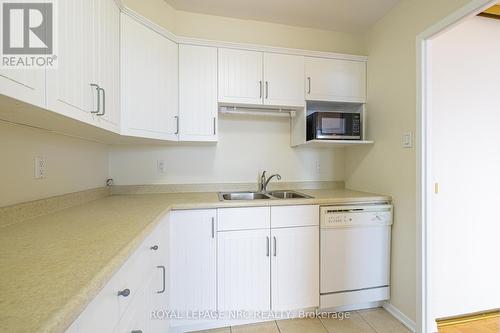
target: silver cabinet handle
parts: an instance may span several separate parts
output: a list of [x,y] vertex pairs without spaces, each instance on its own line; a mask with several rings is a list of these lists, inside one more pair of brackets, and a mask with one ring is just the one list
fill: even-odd
[[270,241],[269,237],[265,237],[267,238],[266,243],[266,256],[269,257],[270,255],[270,244],[269,246]]
[[125,290],[118,291],[117,295],[119,296],[128,297],[130,294],[130,290],[128,289],[123,289]]
[[311,77],[306,78],[308,79],[308,94],[312,93],[311,92]]
[[99,115],[100,111],[100,99],[101,101],[100,94],[101,88],[96,84],[92,83],[90,84],[91,88],[96,88],[97,94],[97,109],[89,112]]
[[179,116],[174,116],[174,117],[176,120],[176,132],[173,134],[179,134]]
[[162,290],[156,292],[159,294],[164,293],[166,289],[166,270],[165,266],[158,266],[156,267],[162,270]]
[[277,255],[277,241],[275,236],[273,237],[274,241],[274,249],[273,253],[274,252],[273,256],[276,257]]
[[151,246],[150,249],[154,251],[158,250],[159,246],[158,248],[158,245],[153,245],[155,246]]
[[102,104],[103,108],[102,109],[102,113],[99,113],[96,115],[101,116],[105,115],[106,111],[106,98],[105,89],[104,89],[100,87],[97,89],[100,91],[102,91],[103,102]]
[[262,98],[262,81],[259,81],[259,98]]
[[269,84],[267,80],[265,83],[265,98],[268,99],[269,91]]
[[132,330],[131,333],[143,333],[143,331],[141,330]]
[[213,216],[211,219],[211,224],[212,222],[211,226],[212,238],[215,238],[215,219]]
[[214,117],[213,120],[213,134],[216,135],[216,119],[218,118]]

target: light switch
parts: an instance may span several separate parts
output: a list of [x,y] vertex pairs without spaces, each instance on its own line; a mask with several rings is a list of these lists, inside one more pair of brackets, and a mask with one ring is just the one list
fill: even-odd
[[414,133],[411,132],[403,134],[402,139],[402,144],[403,148],[412,148],[413,146],[413,134]]

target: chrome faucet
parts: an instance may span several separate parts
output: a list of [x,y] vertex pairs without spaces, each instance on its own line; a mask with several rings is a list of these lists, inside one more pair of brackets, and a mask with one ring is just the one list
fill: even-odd
[[278,179],[276,180],[281,180],[281,176],[278,174],[271,175],[271,176],[266,179],[266,171],[263,171],[261,176],[260,178],[259,187],[259,191],[262,192],[267,192],[267,188],[268,184],[273,177],[275,177]]

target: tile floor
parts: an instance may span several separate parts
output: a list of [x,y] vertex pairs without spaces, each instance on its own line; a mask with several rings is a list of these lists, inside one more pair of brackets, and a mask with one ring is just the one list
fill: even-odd
[[410,333],[410,331],[396,319],[382,308],[354,311],[350,312],[350,318],[341,320],[337,319],[296,319],[272,321],[264,323],[241,326],[235,326],[231,327],[197,332],[210,333]]

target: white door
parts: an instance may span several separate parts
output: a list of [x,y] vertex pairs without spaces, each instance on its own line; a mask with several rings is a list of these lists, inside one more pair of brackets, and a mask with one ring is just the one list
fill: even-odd
[[219,97],[218,99],[220,103],[253,104],[262,104],[263,92],[263,54],[260,52],[230,49],[219,48],[218,53],[218,73]]
[[264,229],[260,230],[224,231],[218,233],[218,311],[235,311],[239,310],[258,311],[270,311],[270,238],[269,229]]
[[321,293],[328,293],[386,286],[389,284],[390,260],[391,226],[354,226],[342,228],[326,228],[321,230],[321,284],[320,289]]
[[122,133],[127,135],[167,140],[177,140],[178,124],[178,47],[176,43],[154,31],[127,15],[122,13],[121,18],[121,83]]
[[98,84],[97,39],[97,0],[67,0],[58,2],[57,10],[58,20],[58,64],[56,69],[47,68],[47,109],[87,123],[94,123],[94,117],[91,112],[97,112],[97,87],[90,84]]
[[99,126],[112,131],[119,132],[120,111],[120,11],[114,0],[99,0],[98,13],[99,17],[98,24],[98,85],[102,88],[101,105],[102,110],[97,118]]
[[362,61],[357,61],[307,57],[305,58],[306,88],[306,100],[365,103],[366,98],[366,62]]
[[319,306],[319,226],[312,226],[310,227],[302,227],[275,229],[271,230],[272,242],[271,272],[272,280],[272,307],[273,311],[289,310],[295,310]]
[[170,309],[180,311],[216,311],[216,249],[215,226],[216,210],[187,210],[185,211],[175,211],[171,213],[170,224],[170,289]]
[[46,104],[45,95],[45,68],[41,68],[39,69],[0,69],[0,94],[8,96],[40,107],[45,108]]
[[300,107],[305,105],[304,84],[304,57],[300,56],[289,55],[273,53],[264,53],[264,104],[268,105],[283,106],[291,106]]
[[179,50],[179,141],[217,141],[217,48],[209,47],[187,45],[180,44]]

